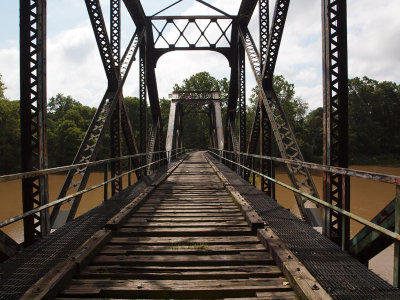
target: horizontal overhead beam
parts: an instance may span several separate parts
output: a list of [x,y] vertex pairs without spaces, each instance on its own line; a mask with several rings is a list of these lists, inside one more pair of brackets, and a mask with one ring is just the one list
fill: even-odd
[[181,16],[172,15],[170,16],[153,16],[149,18],[152,20],[164,20],[183,19],[187,20],[204,19],[233,19],[233,17],[227,16],[209,15],[199,15]]

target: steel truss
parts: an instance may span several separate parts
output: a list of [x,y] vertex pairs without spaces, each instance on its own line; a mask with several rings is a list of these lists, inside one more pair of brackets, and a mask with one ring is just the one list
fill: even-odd
[[[272,82],[267,83],[269,88],[265,90],[260,72],[261,68],[261,63],[257,48],[249,32],[245,31],[239,30],[240,37],[245,47],[257,84],[263,105],[268,116],[278,147],[283,158],[296,159],[304,162],[302,154],[279,101],[272,87]],[[318,193],[311,176],[306,168],[302,167],[295,167],[288,165],[286,167],[293,186],[307,191],[308,194],[318,197]],[[295,193],[295,197],[302,217],[314,226],[318,227],[322,226],[322,218],[320,213],[313,203]]]
[[[322,6],[323,12],[322,16],[323,20],[323,62],[324,78],[323,82],[324,100],[324,128],[323,161],[324,165],[344,167],[348,168],[348,81],[347,58],[347,30],[346,1],[322,0]],[[338,174],[332,174],[324,173],[324,200],[346,210],[350,210],[350,186],[349,177]],[[350,224],[348,218],[343,217],[333,210],[326,209],[325,216],[324,232],[330,238],[334,240],[348,251],[349,245]]]
[[[34,171],[47,168],[47,154],[46,127],[47,111],[46,88],[46,0],[20,0],[20,91],[21,99],[20,103],[21,121],[22,172]],[[48,181],[47,176],[39,176],[22,180],[23,211],[25,212],[37,207],[48,203]],[[32,243],[36,240],[48,234],[50,229],[49,222],[48,209],[38,214],[33,215],[24,219],[24,243],[28,245]]]
[[[205,110],[193,110],[193,107],[198,107],[202,108],[206,104],[208,107],[209,121],[210,147],[214,147],[220,150],[224,149],[221,107],[220,102],[220,97],[218,92],[206,91],[183,91],[172,93],[172,97],[169,118],[166,144],[165,148],[168,156],[168,161],[170,161],[174,151],[183,148],[183,120],[184,114],[191,113],[205,113]],[[190,110],[185,110],[186,107],[190,107]]]
[[[89,16],[108,83],[107,89],[76,155],[73,164],[89,162],[95,159],[106,130],[110,129],[112,158],[121,156],[123,136],[131,155],[138,152],[123,97],[122,90],[136,53],[140,50],[139,62],[140,102],[140,152],[147,152],[146,162],[151,163],[167,157],[159,151],[183,148],[183,116],[185,112],[183,103],[172,104],[170,114],[175,120],[169,122],[167,142],[164,138],[155,71],[158,59],[165,53],[175,50],[207,50],[218,51],[228,59],[231,69],[225,140],[223,136],[220,101],[209,103],[210,145],[214,148],[271,156],[273,134],[283,159],[304,160],[278,98],[273,89],[273,76],[290,1],[286,0],[277,0],[271,27],[269,25],[269,0],[242,0],[237,16],[231,16],[203,1],[199,2],[217,11],[220,15],[214,16],[146,16],[139,0],[122,0],[136,26],[136,30],[123,56],[121,58],[121,0],[110,0],[110,39],[107,32],[99,0],[85,0]],[[21,123],[23,171],[30,171],[47,167],[46,129],[46,110],[45,33],[46,1],[35,0],[21,1]],[[324,40],[324,164],[347,167],[347,62],[346,25],[346,1],[322,0],[323,10]],[[48,232],[50,227],[58,226],[74,218],[80,201],[80,195],[71,200],[67,213],[59,214],[61,206],[54,206],[49,222],[47,212],[24,220],[25,242],[30,243]],[[348,179],[340,175],[324,176],[324,196],[326,200],[346,209],[349,205],[348,197],[349,189]],[[259,92],[259,97],[250,135],[246,137],[246,116],[245,65],[246,55],[254,74]],[[24,211],[47,202],[47,178],[43,176],[23,181],[23,191]],[[306,167],[286,165],[293,186],[318,198],[318,193]],[[342,245],[348,240],[348,220],[340,218],[327,209],[324,230],[329,237],[343,240]],[[89,178],[90,168],[84,167],[68,173],[59,197],[65,196],[70,189],[83,190]],[[322,224],[318,208],[304,198],[296,194],[296,200],[303,218],[316,227]],[[258,2],[259,6],[260,33],[259,52],[248,30],[249,23]],[[273,163],[261,162],[259,170],[264,174],[274,178]],[[270,197],[275,197],[273,184],[263,179],[260,186]],[[121,165],[114,163],[111,168],[113,176],[121,174]],[[118,180],[112,183],[112,192],[117,193],[122,187],[122,182]],[[147,122],[147,96],[151,110],[151,121]],[[137,178],[148,173],[151,168],[137,172]],[[231,159],[241,160],[239,155],[229,153]],[[175,38],[167,33],[171,30],[176,32]],[[243,172],[244,178],[249,179],[249,172]],[[250,167],[250,160],[244,160],[244,164]],[[143,162],[143,161],[134,161],[135,166]]]
[[[144,32],[135,32],[122,58],[121,64],[116,64],[113,57],[113,53],[117,56],[117,52],[112,52],[112,49],[119,48],[118,43],[118,38],[113,40],[116,46],[112,48],[109,40],[99,1],[97,0],[87,0],[85,1],[101,57],[108,81],[108,88],[93,118],[86,134],[74,159],[73,164],[94,161],[105,133],[111,122],[111,152],[113,156],[117,156],[121,155],[121,132],[122,130],[129,150],[132,154],[138,153],[134,139],[133,132],[127,114],[122,95],[122,89],[139,46],[144,36]],[[70,189],[74,188],[78,191],[85,189],[90,173],[90,168],[85,167],[73,171],[69,171],[63,186],[58,197],[60,198],[64,197]],[[69,221],[73,220],[79,205],[82,196],[80,195],[71,200],[70,209],[64,210],[63,214],[59,215],[61,205],[55,206],[51,215],[51,223],[52,227],[58,227]],[[113,194],[121,189],[121,182],[117,179],[112,185]],[[114,175],[120,174],[120,165],[115,163],[112,167],[112,171]],[[119,36],[119,29],[113,26],[120,26],[116,23],[112,26],[113,36]],[[118,5],[111,8],[118,10]],[[140,177],[138,171],[136,176]],[[116,12],[111,12],[112,16]],[[134,161],[137,165],[139,161]]]

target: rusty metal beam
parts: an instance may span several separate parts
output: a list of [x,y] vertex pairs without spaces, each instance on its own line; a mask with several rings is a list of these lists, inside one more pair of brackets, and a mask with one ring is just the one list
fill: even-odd
[[262,78],[272,83],[273,76],[278,55],[281,41],[284,29],[287,14],[290,2],[290,0],[277,0],[275,7],[271,30],[268,41],[267,56],[263,64],[262,63],[263,68],[262,73]]
[[146,16],[142,6],[140,2],[140,0],[123,0],[124,3],[131,17],[135,24],[137,29],[141,31],[146,25]]
[[246,28],[249,23],[257,4],[258,0],[242,0],[238,13],[238,18],[239,24],[242,28]]
[[[36,171],[47,168],[47,140],[46,136],[47,118],[46,79],[46,0],[20,0],[20,86],[21,142],[22,172]],[[22,184],[23,211],[25,212],[37,207],[48,203],[48,180],[46,175],[23,179]],[[49,233],[49,228],[48,209],[38,214],[32,215],[24,220],[24,238],[25,244],[30,244]]]
[[[324,133],[323,156],[323,164],[329,166],[348,167],[348,81],[347,58],[347,22],[346,1],[322,0],[323,46],[323,127]],[[330,174],[324,173],[324,200],[346,210],[350,209],[350,182],[348,177],[337,174]],[[334,240],[345,249],[348,250],[350,229],[349,219],[341,216],[336,212],[326,208],[324,231],[325,235]]]

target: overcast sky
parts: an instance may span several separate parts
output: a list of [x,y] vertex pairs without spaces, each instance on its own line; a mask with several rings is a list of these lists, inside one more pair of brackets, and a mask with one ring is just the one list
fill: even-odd
[[[106,79],[91,27],[83,0],[47,0],[48,24],[47,56],[48,98],[59,93],[70,95],[84,104],[97,107],[105,91]],[[400,0],[348,0],[348,29],[349,77],[366,76],[382,81],[387,80],[400,83],[400,19],[398,15],[400,8]],[[321,52],[321,0],[292,0],[290,6],[275,73],[284,75],[288,81],[295,84],[296,94],[309,104],[310,110],[322,105]],[[228,63],[223,56],[214,52],[176,51],[167,54],[160,58],[156,71],[160,97],[167,97],[175,83],[180,83],[184,79],[197,72],[206,71],[218,79],[225,77],[229,78],[230,71]],[[6,96],[11,99],[19,99],[19,1],[0,0],[0,72],[7,87]],[[162,14],[172,15],[217,14],[208,8],[192,0],[185,0]],[[138,65],[134,63],[124,89],[124,96],[138,96]],[[122,49],[124,49],[135,28],[124,6],[122,16]],[[237,13],[241,0],[208,0],[207,2],[233,15]],[[151,15],[177,0],[141,0],[147,15]],[[254,39],[258,40],[258,15],[257,9],[249,26]],[[247,71],[247,98],[255,83],[249,65]],[[109,24],[109,1],[101,0],[103,13]],[[270,1],[271,12],[275,1]]]

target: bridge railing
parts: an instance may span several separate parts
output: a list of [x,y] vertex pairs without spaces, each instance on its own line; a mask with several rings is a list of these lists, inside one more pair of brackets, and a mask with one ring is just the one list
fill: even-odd
[[[259,176],[264,178],[287,189],[299,194],[318,204],[328,208],[337,212],[344,218],[351,219],[364,225],[391,238],[395,244],[394,259],[394,284],[396,287],[400,279],[400,186],[400,176],[391,175],[338,167],[328,166],[319,164],[281,158],[238,152],[222,150],[212,148],[207,151],[243,177],[246,171],[252,173],[252,182],[255,186],[255,176]],[[266,160],[270,162],[274,162],[288,165],[305,167],[314,170],[338,174],[385,183],[391,184],[395,186],[394,212],[394,231],[361,217],[351,212],[331,204],[321,199],[317,198],[276,179],[261,173],[255,169],[257,160]],[[247,166],[242,162],[250,162]],[[239,157],[238,161],[234,160]]]
[[[155,170],[162,166],[167,164],[166,154],[163,158],[139,166],[135,168],[131,168],[132,164],[132,160],[136,158],[145,157],[149,154],[158,154],[165,153],[165,151],[154,152],[142,153],[97,161],[45,169],[36,171],[12,174],[0,176],[0,183],[8,182],[9,181],[35,177],[45,175],[55,174],[84,167],[93,167],[104,166],[104,176],[105,180],[99,184],[93,185],[85,189],[48,203],[49,204],[42,205],[16,216],[0,222],[0,228],[16,222],[34,214],[36,214],[43,210],[48,209],[58,204],[61,204],[69,201],[79,195],[84,194],[104,186],[104,201],[108,199],[108,184],[124,176],[128,176],[128,185],[131,185],[130,175],[134,172],[145,170],[150,166],[152,170]],[[118,161],[128,161],[128,170],[114,177],[108,179],[108,175],[111,163]],[[176,158],[185,152],[185,148],[180,148],[172,150],[171,158]]]

